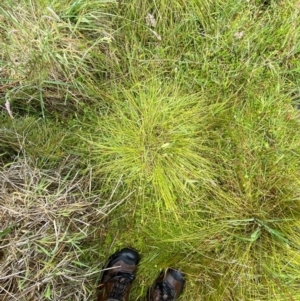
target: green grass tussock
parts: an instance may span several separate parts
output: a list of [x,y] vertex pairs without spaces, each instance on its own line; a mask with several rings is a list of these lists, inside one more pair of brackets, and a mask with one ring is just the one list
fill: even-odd
[[157,79],[133,86],[130,90],[125,90],[113,97],[113,103],[106,114],[95,118],[95,127],[90,139],[86,138],[90,145],[89,150],[95,162],[94,166],[95,172],[98,172],[103,183],[102,190],[108,188],[122,176],[122,191],[135,191],[138,196],[150,195],[155,199],[162,199],[167,209],[176,212],[176,208],[182,197],[186,200],[192,197],[197,185],[206,186],[214,176],[208,159],[209,153],[208,145],[210,137],[210,132],[214,124],[214,116],[212,108],[204,97],[200,95],[180,95],[178,89],[164,88],[161,81]]
[[182,300],[209,300],[214,301],[245,300],[300,300],[300,219],[299,158],[300,154],[299,109],[299,16],[300,10],[299,1],[220,0],[182,1],[98,1],[94,0],[62,1],[10,1],[0,3],[0,300],[93,300],[101,267],[111,252],[126,246],[134,247],[143,255],[132,290],[131,300],[143,299],[147,289],[161,270],[171,266],[186,272],[187,281]]

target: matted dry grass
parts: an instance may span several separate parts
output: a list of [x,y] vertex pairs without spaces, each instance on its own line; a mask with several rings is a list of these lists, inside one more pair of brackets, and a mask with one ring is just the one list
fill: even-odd
[[[83,252],[85,248],[85,258],[89,242],[93,241],[95,246],[95,239],[101,240],[101,223],[104,230],[103,220],[112,209],[122,202],[105,202],[90,190],[90,182],[76,174],[70,178],[71,169],[66,175],[68,166],[62,166],[59,170],[45,171],[33,167],[25,160],[19,159],[1,169],[0,174],[0,292],[0,301],[17,300],[88,300],[95,292],[95,281],[99,272],[101,261],[98,266],[91,266],[84,264]],[[91,254],[92,257],[98,254]]]

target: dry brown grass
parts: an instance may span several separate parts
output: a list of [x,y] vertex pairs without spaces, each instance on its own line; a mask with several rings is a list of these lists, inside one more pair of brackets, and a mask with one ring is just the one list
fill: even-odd
[[95,266],[86,265],[83,256],[84,248],[86,258],[88,243],[92,241],[96,244],[95,240],[101,240],[101,224],[104,230],[103,220],[112,209],[121,202],[103,201],[91,190],[89,181],[76,174],[71,177],[66,172],[67,166],[62,166],[59,170],[45,171],[34,168],[25,160],[19,159],[1,169],[0,174],[0,269],[0,301],[17,300],[88,300],[95,292],[95,282],[102,262]]

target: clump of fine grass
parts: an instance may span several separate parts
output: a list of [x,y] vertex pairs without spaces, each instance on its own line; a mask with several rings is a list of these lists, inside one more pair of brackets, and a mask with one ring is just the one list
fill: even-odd
[[89,89],[91,79],[106,77],[105,69],[114,61],[112,57],[106,60],[105,50],[113,38],[111,34],[110,19],[102,13],[107,2],[91,1],[64,2],[54,1],[50,3],[37,1],[26,1],[16,3],[12,1],[0,5],[0,36],[1,78],[2,86],[0,91],[6,102],[10,103],[13,112],[40,112],[40,116],[51,113],[55,113],[56,117],[61,119],[87,100],[91,100],[92,93],[94,101],[98,96],[92,91],[96,89]]
[[[116,202],[100,200],[97,194],[90,191],[90,184],[88,180],[76,174],[70,177],[71,171],[68,164],[62,165],[57,169],[49,171],[36,168],[26,158],[18,159],[2,168],[0,172],[0,187],[1,191],[0,202],[1,211],[0,216],[0,275],[0,300],[89,300],[94,296],[96,289],[95,283],[104,260],[105,260],[95,245],[100,246],[101,237],[99,229],[104,219],[122,200]],[[93,257],[99,262],[91,265],[88,259]]]
[[146,195],[151,195],[156,202],[163,201],[166,209],[175,211],[176,206],[180,204],[183,197],[193,198],[193,192],[198,185],[210,185],[213,176],[208,159],[208,149],[209,133],[214,124],[213,107],[207,105],[207,100],[200,95],[181,95],[177,89],[166,88],[162,87],[162,83],[158,79],[149,81],[144,84],[137,84],[129,90],[123,90],[118,94],[112,96],[113,100],[106,114],[92,118],[93,126],[93,131],[90,138],[82,137],[88,141],[89,151],[93,158],[95,172],[100,174],[99,180],[102,184],[102,192],[122,177],[122,191],[136,191],[135,195],[141,198]]

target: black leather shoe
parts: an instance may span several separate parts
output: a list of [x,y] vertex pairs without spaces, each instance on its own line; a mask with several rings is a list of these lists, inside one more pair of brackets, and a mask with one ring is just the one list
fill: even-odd
[[110,256],[104,268],[99,282],[99,286],[98,301],[105,301],[109,299],[112,299],[120,301],[128,301],[131,287],[133,281],[134,281],[137,268],[140,258],[138,252],[132,249],[128,248],[124,248]]
[[178,270],[169,267],[166,271],[162,271],[154,283],[152,287],[148,290],[147,294],[146,301],[173,301],[177,299],[182,292],[184,287],[185,281],[185,275]]

